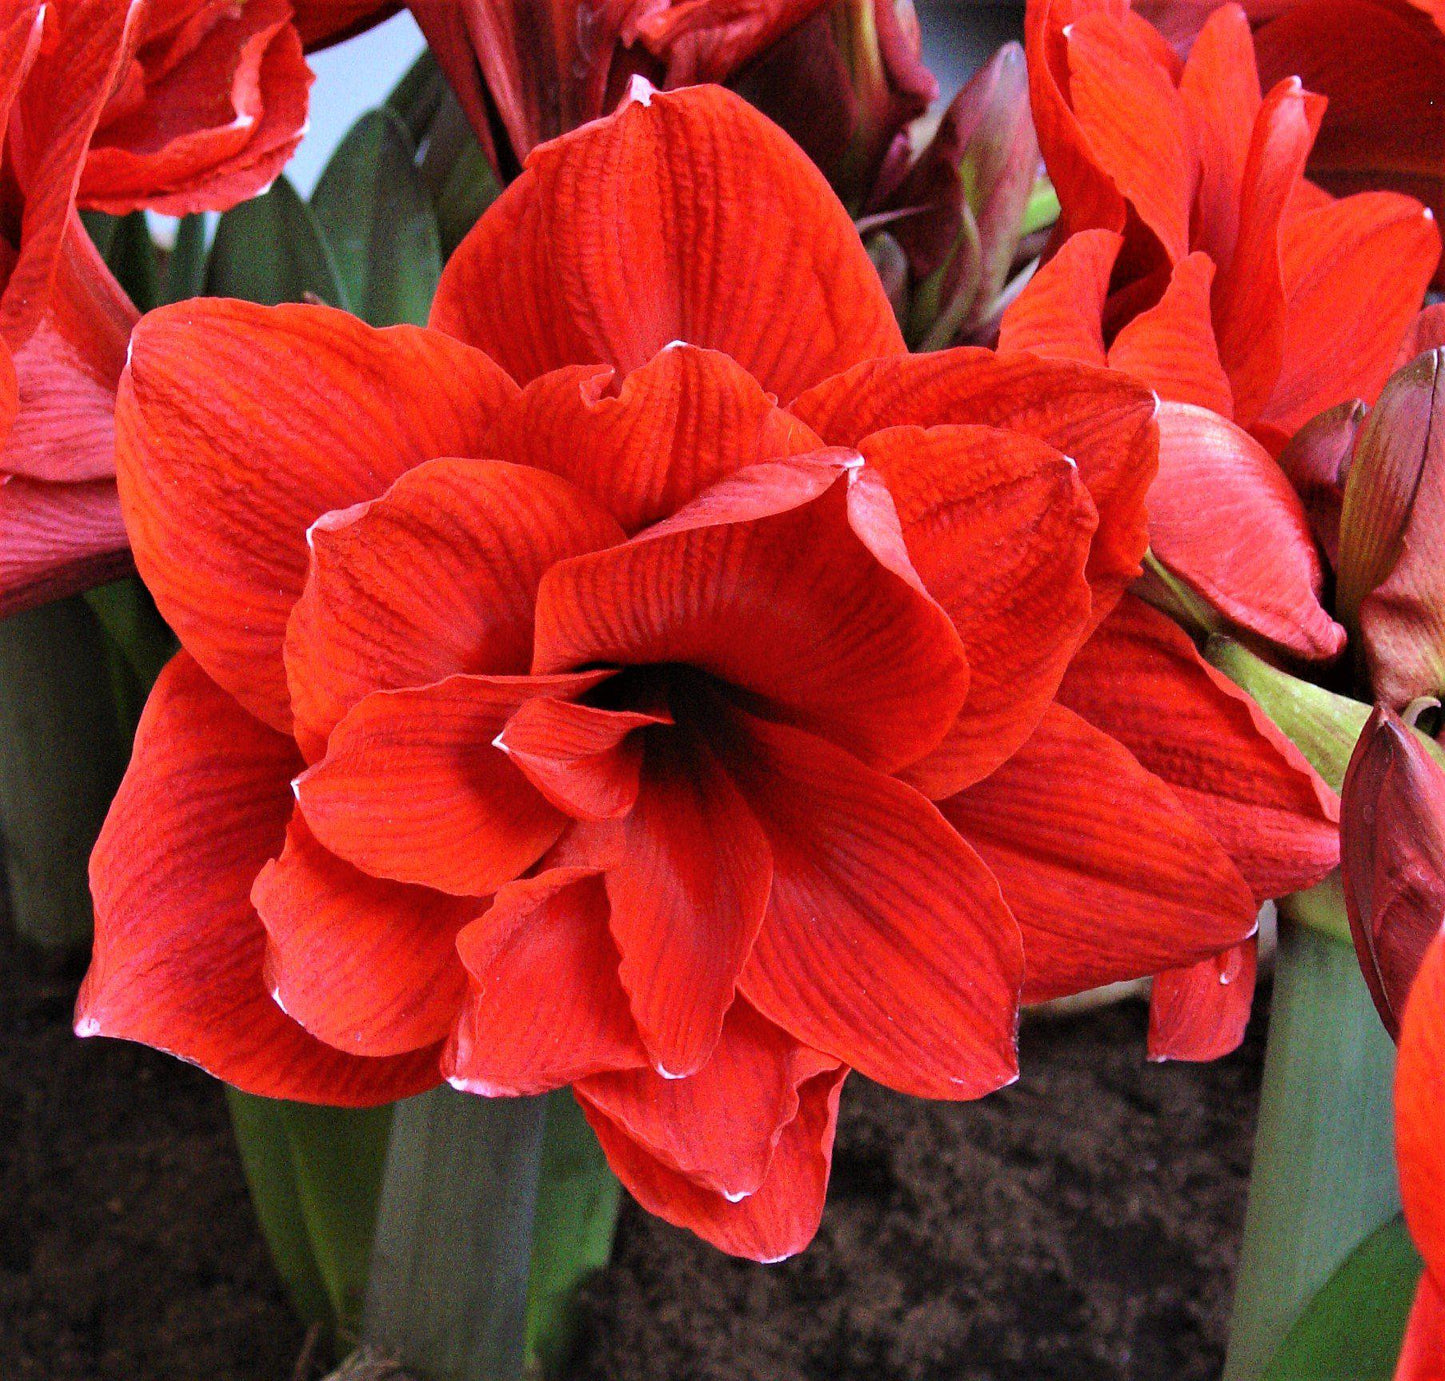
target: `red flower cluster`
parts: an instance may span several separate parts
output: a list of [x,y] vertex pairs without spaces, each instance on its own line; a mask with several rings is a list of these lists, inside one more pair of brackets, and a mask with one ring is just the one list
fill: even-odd
[[1214,992],[1161,983],[1161,1049],[1206,1054],[1230,1036],[1214,1011],[1260,896],[1316,879],[1335,862],[1330,800],[1306,764],[1166,619],[1121,594],[1138,573],[1156,448],[1155,398],[1128,378],[1086,365],[967,349],[911,358],[847,214],[793,143],[739,99],[713,87],[657,95],[643,84],[617,114],[540,148],[447,265],[429,328],[377,331],[330,309],[192,301],[154,313],[137,328],[117,407],[120,489],[138,566],[185,648],[158,682],[92,866],[98,937],[76,1029],[150,1041],[258,1093],[340,1103],[387,1101],[445,1078],[481,1094],[530,1093],[571,1083],[617,1172],[645,1206],[739,1254],[776,1259],[805,1245],[820,1216],[840,1088],[849,1068],[922,1097],[973,1098],[1014,1078],[1017,1003],[1132,976],[1209,964]]
[[1239,5],[1225,5],[1209,17],[1183,64],[1152,28],[1116,0],[1033,0],[1028,13],[1031,92],[1041,146],[1061,199],[1063,231],[1071,233],[1005,317],[1000,347],[1107,364],[1148,382],[1162,398],[1160,474],[1149,495],[1151,547],[1160,561],[1230,620],[1303,658],[1330,658],[1343,646],[1344,632],[1319,605],[1322,568],[1304,509],[1273,457],[1307,419],[1355,397],[1372,403],[1391,370],[1439,259],[1440,238],[1429,212],[1409,198],[1388,192],[1363,193],[1336,201],[1303,176],[1325,104],[1290,77],[1261,95],[1249,22]]

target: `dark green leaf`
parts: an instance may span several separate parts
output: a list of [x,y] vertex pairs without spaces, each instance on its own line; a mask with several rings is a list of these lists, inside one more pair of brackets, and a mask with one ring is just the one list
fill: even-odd
[[239,205],[220,218],[207,269],[206,288],[207,295],[233,297],[267,305],[317,299],[334,306],[349,307],[326,240],[310,210],[283,176],[262,196]]
[[116,278],[139,311],[148,311],[160,303],[160,278],[155,247],[143,212],[138,211],[119,218],[96,212],[83,212],[82,217],[90,236]]
[[205,286],[206,250],[205,216],[197,214],[185,217],[180,222],[167,267],[165,296],[167,302],[176,302],[202,295]]
[[387,97],[385,104],[405,125],[414,145],[421,145],[448,89],[446,81],[430,49],[425,49]]
[[1423,1264],[1399,1214],[1365,1238],[1309,1303],[1263,1374],[1263,1381],[1391,1381],[1408,1316]]
[[422,182],[433,200],[440,232],[442,256],[444,262],[500,192],[502,186],[453,93],[447,91],[432,123],[419,169]]
[[442,266],[435,213],[417,174],[414,148],[404,123],[385,107],[364,115],[345,137],[324,172],[311,201],[312,212],[330,249],[351,309],[375,326],[425,323]]

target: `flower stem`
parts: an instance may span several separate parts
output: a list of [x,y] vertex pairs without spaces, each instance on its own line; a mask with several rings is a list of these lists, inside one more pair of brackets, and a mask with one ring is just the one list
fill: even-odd
[[1345,1258],[1400,1207],[1393,1155],[1391,1091],[1394,1051],[1371,1002],[1352,949],[1312,928],[1282,925],[1253,1166],[1224,1381],[1254,1381],[1262,1375],[1296,1319]]
[[98,621],[82,597],[74,597],[13,615],[0,622],[0,822],[11,917],[18,936],[56,966],[84,954],[90,943],[92,916],[87,873],[88,857],[123,769],[125,756],[112,681],[114,660]]

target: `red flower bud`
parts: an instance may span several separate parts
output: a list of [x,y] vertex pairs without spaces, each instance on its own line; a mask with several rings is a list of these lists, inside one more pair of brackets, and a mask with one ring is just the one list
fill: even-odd
[[1388,1032],[1397,1040],[1405,1001],[1431,940],[1441,932],[1445,911],[1445,772],[1432,760],[1422,741],[1387,707],[1378,706],[1362,732],[1343,782],[1341,814],[1341,873],[1346,909],[1365,980]]
[[1279,464],[1300,496],[1313,534],[1332,566],[1338,564],[1340,523],[1344,488],[1353,446],[1366,413],[1364,403],[1352,399],[1327,410],[1305,424],[1295,435],[1278,457]]

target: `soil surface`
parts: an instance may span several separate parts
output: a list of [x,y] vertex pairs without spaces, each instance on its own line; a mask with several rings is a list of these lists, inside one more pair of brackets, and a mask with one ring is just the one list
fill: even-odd
[[[975,1105],[926,1104],[891,1094],[854,1076],[845,1089],[828,1210],[813,1248],[782,1267],[738,1263],[628,1205],[613,1265],[586,1287],[579,1353],[566,1381],[1140,1381],[1204,1381],[1219,1374],[1262,1061],[1262,1009],[1241,1052],[1212,1066],[1147,1066],[1142,1005],[1128,1004],[1084,1017],[1025,1021],[1020,1085]],[[0,938],[0,1376],[6,1381],[292,1381],[304,1345],[253,1224],[219,1086],[191,1067],[138,1046],[70,1036],[76,976],[44,977]]]

